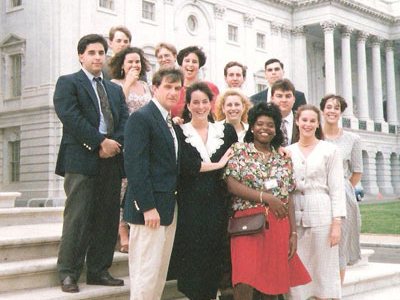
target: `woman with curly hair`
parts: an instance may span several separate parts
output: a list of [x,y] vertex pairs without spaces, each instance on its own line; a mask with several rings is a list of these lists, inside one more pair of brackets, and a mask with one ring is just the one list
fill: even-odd
[[297,236],[293,203],[291,195],[295,189],[296,183],[291,158],[286,159],[279,155],[277,150],[282,144],[284,138],[280,127],[282,120],[280,110],[275,104],[262,102],[250,109],[248,115],[249,127],[243,143],[237,143],[232,146],[234,156],[229,160],[225,173],[228,190],[233,196],[232,208],[236,217],[251,215],[258,213],[265,213],[265,217],[269,224],[269,228],[258,234],[231,237],[232,282],[235,300],[270,299],[278,299],[278,294],[288,293],[291,287],[308,283],[311,279],[307,271],[296,253],[297,243]]
[[[111,81],[119,85],[123,88],[124,93],[129,112],[130,115],[136,110],[148,103],[152,98],[152,94],[147,83],[139,79],[140,77],[144,77],[149,69],[149,64],[142,50],[136,47],[128,47],[115,55],[111,60],[109,64],[110,72],[113,78]],[[121,216],[119,229],[120,241],[120,251],[126,254],[129,250],[129,224],[122,219],[123,211],[121,207]],[[121,190],[121,203],[125,194],[127,183],[126,179],[123,178]]]
[[[177,58],[178,65],[180,66],[182,71],[184,74],[184,84],[182,90],[181,88],[180,97],[177,104],[171,111],[172,117],[182,117],[182,113],[185,106],[185,97],[187,88],[194,83],[198,81],[198,75],[200,68],[204,66],[206,62],[206,56],[203,50],[197,46],[189,46],[179,51]],[[210,82],[202,81],[204,83],[208,86],[211,91],[213,95],[212,100],[214,100],[219,93],[217,86]],[[212,101],[211,111],[213,112],[214,101]]]
[[243,142],[246,133],[248,129],[247,118],[248,110],[252,107],[251,103],[245,95],[236,89],[229,89],[219,96],[216,101],[215,109],[214,113],[216,121],[223,123],[229,123],[233,125],[237,133],[239,142]]

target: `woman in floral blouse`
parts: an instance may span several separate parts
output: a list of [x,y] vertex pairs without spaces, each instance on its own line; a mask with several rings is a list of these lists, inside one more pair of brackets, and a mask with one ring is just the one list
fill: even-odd
[[296,186],[291,160],[282,158],[276,151],[283,141],[283,135],[280,129],[281,121],[281,114],[279,109],[274,103],[259,103],[248,112],[249,129],[246,134],[244,143],[237,143],[232,146],[233,156],[228,163],[225,173],[226,180],[229,192],[233,195],[233,207],[235,217],[269,211],[266,217],[270,227],[262,233],[245,236],[231,237],[232,281],[234,288],[234,299],[239,300],[254,299],[277,299],[277,295],[289,292],[290,287],[308,283],[311,279],[307,271],[296,254],[297,240],[293,203],[290,195],[294,190]]

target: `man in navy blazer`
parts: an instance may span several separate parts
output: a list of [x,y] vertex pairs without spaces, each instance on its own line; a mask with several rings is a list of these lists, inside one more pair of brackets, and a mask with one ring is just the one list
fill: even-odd
[[57,159],[56,174],[64,177],[64,189],[67,197],[65,207],[63,229],[57,264],[62,292],[80,292],[77,283],[80,276],[86,256],[87,270],[87,284],[104,285],[123,285],[123,280],[115,279],[107,272],[111,265],[118,233],[119,215],[119,197],[123,170],[122,147],[124,139],[124,128],[128,115],[124,94],[120,87],[101,77],[107,49],[107,43],[103,37],[91,33],[81,38],[78,44],[78,55],[82,68],[79,72],[61,77],[57,81],[54,97],[54,106],[57,114],[63,125],[63,134]]
[[[276,58],[272,58],[265,62],[265,76],[268,81],[269,87],[272,87],[274,83],[278,80],[282,79],[284,75],[284,66],[282,62]],[[255,104],[262,101],[269,102],[271,101],[271,89],[267,87],[267,89],[256,94],[250,97],[251,102]],[[304,93],[296,90],[294,94],[295,98],[295,102],[293,106],[293,112],[297,110],[298,107],[306,103],[306,101]]]
[[137,300],[160,299],[165,284],[175,233],[177,217],[176,201],[179,166],[179,142],[171,119],[170,111],[177,103],[183,83],[183,75],[179,69],[162,68],[154,74],[152,81],[154,97],[148,104],[131,114],[127,122],[125,132],[125,148],[124,157],[125,169],[128,181],[128,188],[125,196],[124,219],[130,223],[129,264],[131,291],[131,300]]

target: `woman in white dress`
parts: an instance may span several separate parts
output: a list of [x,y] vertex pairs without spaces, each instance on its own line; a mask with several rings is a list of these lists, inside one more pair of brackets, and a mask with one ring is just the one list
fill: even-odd
[[216,101],[215,110],[214,112],[216,121],[223,123],[229,123],[233,125],[238,136],[238,142],[244,142],[244,137],[248,129],[247,116],[248,112],[252,105],[246,96],[237,89],[229,89],[219,96]]
[[341,299],[341,285],[340,281],[338,247],[341,234],[340,230],[341,220],[346,214],[344,183],[342,160],[339,149],[331,143],[323,141],[323,136],[320,124],[320,111],[313,105],[304,105],[299,107],[296,113],[296,124],[299,129],[300,138],[298,142],[288,147],[292,154],[292,159],[296,178],[297,188],[293,195],[298,239],[297,253],[311,275],[312,281],[305,285],[292,288],[289,295],[290,299],[303,300],[313,297],[317,299]]
[[339,260],[341,280],[342,284],[344,279],[346,266],[354,264],[361,258],[360,242],[361,217],[355,194],[354,188],[361,179],[363,167],[362,160],[361,140],[358,135],[347,131],[343,131],[339,126],[339,122],[341,115],[347,106],[345,99],[338,95],[328,94],[321,99],[320,106],[324,120],[323,129],[325,140],[338,146],[342,155],[345,181],[346,205],[346,219],[342,219],[341,230],[342,235],[339,246]]
[[[148,103],[152,98],[152,94],[147,83],[139,79],[145,77],[146,73],[149,69],[149,64],[142,50],[136,47],[128,47],[115,55],[110,61],[109,65],[111,74],[113,79],[111,81],[121,86],[124,92],[129,113],[130,115],[136,110]],[[127,253],[129,250],[129,224],[122,219],[123,210],[121,207],[119,232],[120,240],[120,252]],[[127,185],[126,179],[123,179],[121,189],[121,203],[123,200]]]

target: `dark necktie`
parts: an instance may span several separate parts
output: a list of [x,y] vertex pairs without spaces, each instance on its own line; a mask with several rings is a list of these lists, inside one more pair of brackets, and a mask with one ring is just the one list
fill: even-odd
[[281,130],[283,134],[283,141],[282,146],[284,146],[284,147],[288,145],[288,135],[286,126],[287,120],[282,120],[281,126]]
[[177,151],[178,143],[177,145],[176,135],[172,125],[172,119],[170,114],[169,112],[166,118],[166,121],[168,125],[168,127],[170,131],[174,141],[174,145],[176,157],[177,155]]
[[107,136],[111,136],[114,131],[114,126],[113,117],[108,98],[103,86],[101,82],[102,81],[101,77],[95,77],[94,79],[96,82],[96,87],[97,91],[100,101],[101,111],[103,115],[104,119],[107,129]]

